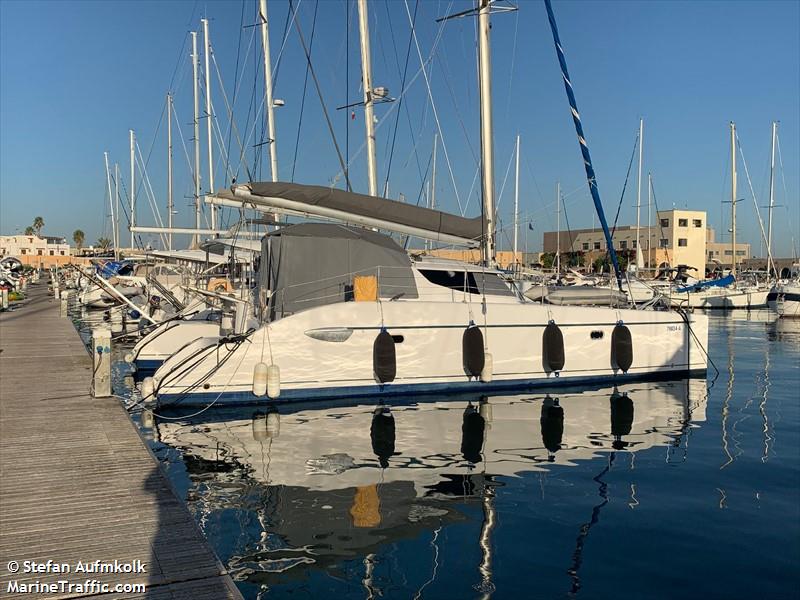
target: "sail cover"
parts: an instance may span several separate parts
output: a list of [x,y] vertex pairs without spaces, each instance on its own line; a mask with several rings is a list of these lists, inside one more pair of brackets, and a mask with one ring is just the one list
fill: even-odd
[[689,286],[678,288],[676,291],[680,293],[689,292],[700,291],[703,289],[714,287],[726,287],[733,284],[736,278],[732,275],[727,275],[727,276],[719,279],[705,280]]
[[417,298],[418,296],[410,259],[406,251],[388,236],[366,229],[323,223],[302,223],[281,228],[263,237],[259,279],[261,288],[270,290],[270,319],[276,319],[313,307],[353,300],[354,276],[377,276],[379,298]]
[[417,230],[421,233],[427,232],[441,237],[458,238],[464,241],[478,242],[482,235],[482,217],[468,218],[393,200],[364,195],[327,187],[279,182],[256,182],[234,188],[236,196],[240,196],[239,190],[246,188],[252,196],[267,199],[278,199],[292,202],[295,210],[307,209],[310,214],[315,214],[315,208],[344,215],[348,215],[371,220],[378,228],[392,230],[392,225],[398,225],[409,230]]

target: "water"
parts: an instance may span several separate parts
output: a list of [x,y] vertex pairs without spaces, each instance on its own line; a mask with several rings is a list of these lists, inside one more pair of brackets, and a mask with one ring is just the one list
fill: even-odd
[[[765,311],[712,317],[709,352],[720,373],[709,370],[709,380],[685,380],[515,396],[429,398],[393,404],[390,410],[375,404],[294,404],[269,414],[248,408],[208,411],[191,419],[172,412],[143,430],[165,469],[245,597],[342,598],[606,598],[737,597],[798,598],[800,578],[800,323],[777,321]],[[117,370],[117,390],[125,392],[124,370]]]

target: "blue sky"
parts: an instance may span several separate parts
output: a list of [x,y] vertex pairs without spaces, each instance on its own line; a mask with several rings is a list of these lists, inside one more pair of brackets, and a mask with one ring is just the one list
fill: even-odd
[[[0,1],[0,232],[10,233],[42,215],[48,233],[67,235],[81,227],[90,243],[109,231],[103,151],[119,164],[128,187],[128,129],[135,129],[161,214],[166,204],[166,132],[162,116],[166,91],[174,91],[177,119],[191,156],[191,78],[188,33],[204,14],[210,19],[212,45],[236,126],[247,147],[244,155],[253,178],[269,179],[266,151],[256,165],[252,146],[262,140],[261,127],[253,128],[253,113],[262,98],[259,39],[253,36],[256,1],[197,2],[42,2]],[[784,172],[777,172],[775,228],[776,254],[788,256],[800,230],[800,5],[799,1],[553,2],[607,215],[616,213],[640,117],[645,119],[645,172],[652,171],[659,208],[686,207],[706,210],[720,238],[729,226],[729,172],[728,121],[735,120],[759,205],[767,204],[770,122],[778,119]],[[558,180],[566,194],[567,217],[572,228],[593,226],[593,212],[542,2],[521,0],[518,13],[493,15],[493,80],[497,192],[501,191],[517,133],[522,136],[521,211],[535,226],[528,239],[531,251],[541,246],[541,231],[555,229],[555,187]],[[478,212],[477,158],[479,136],[473,19],[458,19],[441,26],[434,19],[472,6],[466,1],[421,0],[415,25],[452,171],[439,144],[436,204],[457,213],[460,205],[471,216]],[[276,115],[280,178],[305,183],[343,185],[334,148],[310,77],[301,121],[306,62],[294,28],[283,41],[289,3],[269,0],[273,62],[281,55],[274,95],[286,102]],[[356,191],[366,191],[363,110],[335,110],[360,98],[360,61],[354,0],[321,0],[318,5],[312,59],[339,144],[352,161],[351,178]],[[399,114],[389,185],[389,196],[416,203],[430,158],[436,124],[416,49],[412,44],[404,102],[378,106],[378,163],[381,186],[386,176],[396,118]],[[399,96],[410,31],[407,7],[413,15],[416,0],[373,0],[370,9],[374,84],[389,87],[392,96]],[[175,180],[176,224],[190,224],[191,173],[175,129]],[[212,67],[212,93],[218,124],[231,155],[230,168],[240,182],[247,180],[235,135],[228,136],[229,121],[218,78]],[[739,236],[759,248],[753,201],[739,160]],[[507,245],[513,200],[513,168],[500,198],[501,246]],[[306,43],[310,43],[316,0],[295,2]],[[635,181],[629,181],[620,222],[635,222]],[[154,223],[144,196],[139,196],[139,223]],[[225,162],[215,148],[216,184],[222,187]],[[205,178],[205,122],[200,124]]]

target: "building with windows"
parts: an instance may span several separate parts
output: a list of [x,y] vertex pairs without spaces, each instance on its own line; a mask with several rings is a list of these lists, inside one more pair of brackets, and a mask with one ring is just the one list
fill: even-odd
[[[702,271],[706,264],[707,223],[706,212],[676,209],[665,211],[659,211],[653,224],[640,224],[638,240],[635,226],[629,225],[617,226],[612,239],[616,251],[636,251],[641,243],[642,259],[645,268],[654,269],[664,266],[688,265]],[[601,228],[555,232],[551,231],[543,233],[543,252],[554,253],[558,247],[561,253],[570,252],[583,252],[586,257],[585,263],[590,264],[596,258],[605,254],[607,250],[605,238]]]
[[[730,242],[717,242],[715,239],[715,232],[713,228],[708,228],[706,245],[707,261],[708,265],[721,265],[729,268],[732,264],[733,251]],[[735,248],[737,266],[751,258],[751,247],[749,243],[737,243]]]
[[12,235],[0,236],[0,258],[11,256],[18,258],[25,264],[48,267],[57,264],[65,264],[70,262],[70,247],[66,239],[60,236],[30,235]]

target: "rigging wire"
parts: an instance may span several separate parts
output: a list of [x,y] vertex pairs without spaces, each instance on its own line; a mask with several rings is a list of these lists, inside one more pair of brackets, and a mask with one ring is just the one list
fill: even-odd
[[[418,38],[416,34],[407,0],[403,0],[411,27],[411,31],[417,52],[425,82],[429,100],[442,144],[443,152],[448,169],[461,216],[465,214],[466,207],[462,206],[445,139],[442,130],[435,102],[434,102],[429,79],[423,58]],[[438,34],[431,52],[432,57],[436,47],[443,33],[444,25],[446,21],[442,21]],[[453,3],[452,0],[449,4],[446,12],[450,12]]]

